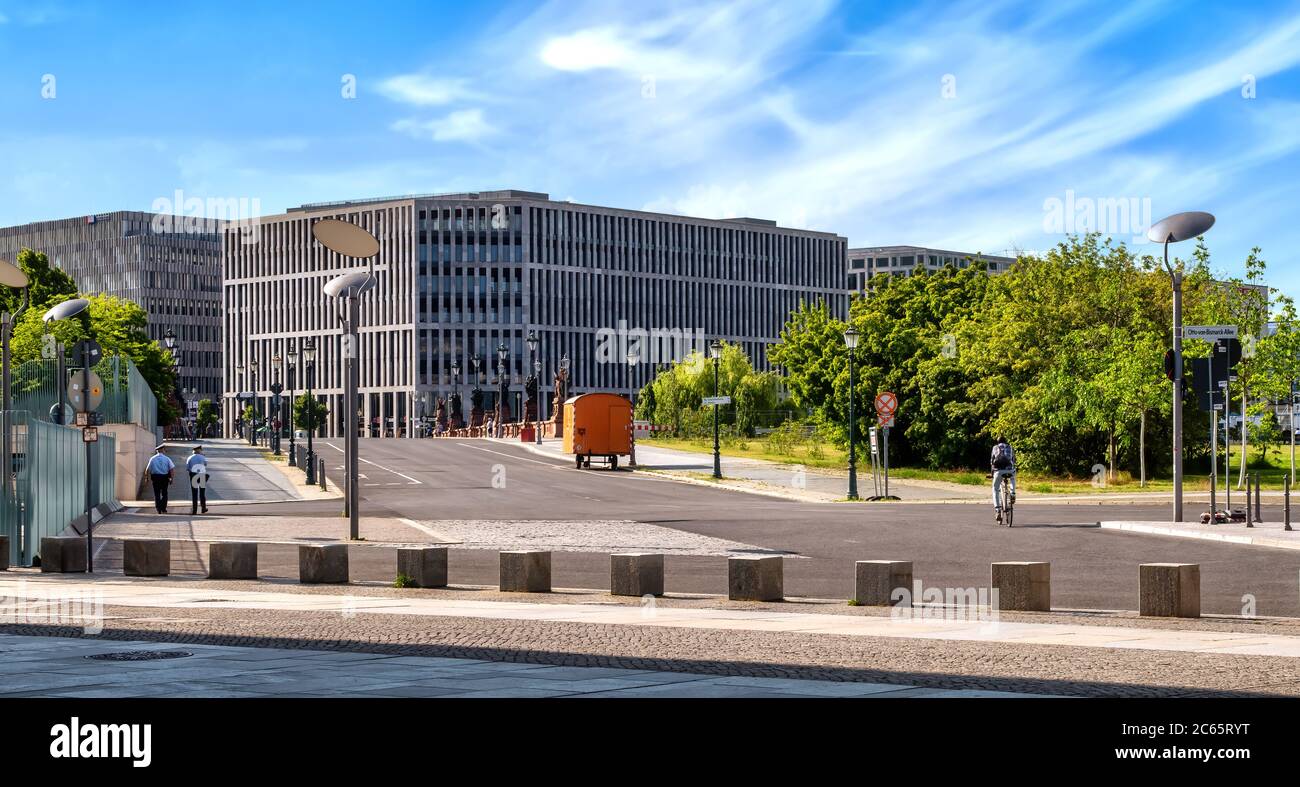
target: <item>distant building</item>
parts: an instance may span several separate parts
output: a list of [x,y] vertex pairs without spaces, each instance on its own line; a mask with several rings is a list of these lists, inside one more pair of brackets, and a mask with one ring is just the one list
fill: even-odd
[[[329,409],[328,435],[341,434],[345,407],[337,305],[321,291],[326,282],[359,264],[325,250],[312,240],[311,225],[321,218],[339,218],[375,233],[382,248],[375,262],[376,287],[361,297],[359,407],[371,433],[394,434],[435,411],[435,401],[460,391],[467,414],[474,356],[481,358],[485,410],[496,406],[497,346],[507,347],[507,404],[516,419],[533,361],[524,339],[531,332],[538,334],[545,416],[550,414],[552,381],[563,355],[571,362],[570,394],[594,390],[633,395],[664,365],[717,338],[742,345],[759,369],[769,368],[766,352],[800,302],[826,302],[837,316],[844,315],[848,301],[841,282],[847,239],[832,233],[784,228],[760,219],[714,220],[569,203],[535,192],[506,190],[361,200],[307,205],[259,221],[252,244],[227,229],[223,262],[226,378],[225,423],[229,429],[242,406],[235,392],[253,393],[265,403],[272,374],[270,359],[311,338],[318,349],[313,390]],[[639,363],[629,367],[628,348],[640,348]],[[298,369],[294,390],[303,391],[303,369]],[[257,380],[248,372],[256,359]]]
[[115,295],[140,305],[148,314],[148,336],[161,344],[168,328],[175,333],[178,364],[178,389],[197,389],[197,399],[209,398],[216,402],[221,399],[221,295],[220,272],[222,222],[192,222],[187,226],[175,226],[162,215],[145,212],[122,211],[0,228],[0,257],[14,261],[24,247],[46,254],[51,263],[70,275],[81,293]]
[[985,269],[991,274],[1003,273],[1015,262],[1015,258],[945,250],[914,246],[885,246],[878,247],[852,248],[848,250],[848,291],[855,293],[865,292],[871,279],[875,276],[886,273],[896,276],[908,276],[921,264],[929,271],[937,271],[949,265],[958,268],[966,268],[972,265]]

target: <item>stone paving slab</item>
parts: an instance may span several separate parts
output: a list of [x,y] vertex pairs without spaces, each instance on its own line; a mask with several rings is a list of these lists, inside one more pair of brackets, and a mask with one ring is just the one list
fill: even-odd
[[[127,650],[157,650],[159,642],[100,642],[0,634],[0,695],[93,698],[132,697],[205,698],[342,696],[383,697],[539,698],[588,696],[633,697],[864,697],[901,691],[908,687],[772,678],[733,678],[613,668],[528,666],[530,670],[466,659],[466,669],[447,669],[456,659],[372,655],[359,660],[357,654],[277,649],[273,674],[248,674],[244,649],[193,645],[209,657],[201,661],[192,657],[144,662],[99,662],[94,669],[32,672],[29,665],[3,658],[9,652],[41,653],[64,663],[68,647],[87,654]],[[130,669],[141,664],[150,664],[150,669]],[[377,670],[390,662],[393,670]]]
[[1229,523],[1214,525],[1195,522],[1167,522],[1104,520],[1099,522],[1100,528],[1141,534],[1215,541],[1226,543],[1281,549],[1300,550],[1300,525],[1291,525],[1299,529],[1288,531],[1284,529],[1284,524],[1278,521],[1259,523],[1248,529],[1244,523]]

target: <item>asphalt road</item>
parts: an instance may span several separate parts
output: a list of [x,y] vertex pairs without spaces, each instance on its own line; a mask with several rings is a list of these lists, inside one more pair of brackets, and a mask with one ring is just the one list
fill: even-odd
[[[396,516],[414,519],[634,520],[783,551],[809,559],[786,561],[786,591],[789,596],[848,598],[853,594],[854,561],[866,559],[912,559],[915,578],[935,588],[987,586],[990,562],[1013,560],[1051,561],[1054,608],[1136,609],[1138,564],[1149,562],[1200,563],[1204,612],[1241,614],[1245,594],[1254,595],[1256,615],[1300,616],[1300,552],[1103,530],[1094,526],[1098,519],[1161,520],[1168,516],[1168,505],[1018,503],[1015,529],[995,527],[988,504],[805,503],[693,485],[625,471],[575,470],[570,463],[540,456],[513,445],[477,440],[360,440],[362,510],[369,516]],[[725,593],[725,559],[693,556],[668,559],[667,580],[669,591]],[[605,553],[555,553],[555,586],[607,588],[609,564]],[[494,553],[458,549],[451,562],[452,583],[495,584],[497,567]],[[391,579],[395,562],[390,549],[354,550],[354,577]],[[239,513],[339,513],[341,502],[325,501],[238,506]],[[340,441],[319,441],[318,453],[326,459],[329,482],[339,484],[343,476]],[[268,573],[292,576],[296,568],[291,549],[267,553],[263,563]]]

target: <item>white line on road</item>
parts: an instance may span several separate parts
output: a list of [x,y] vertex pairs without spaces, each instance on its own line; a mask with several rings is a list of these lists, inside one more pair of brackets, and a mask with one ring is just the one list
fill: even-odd
[[539,464],[556,469],[561,469],[563,466],[552,463],[536,460],[490,449],[465,443],[456,443],[458,445],[503,456],[514,459],[531,462]]
[[415,521],[408,518],[398,518],[398,521],[433,537],[441,542],[443,536],[429,528]]
[[[397,471],[367,459],[361,457],[357,457],[359,461],[372,465],[392,474],[403,478],[407,480],[409,485],[422,485],[423,482]],[[343,449],[330,443],[324,443],[334,448],[344,454]],[[358,474],[361,479],[367,477],[362,474]]]

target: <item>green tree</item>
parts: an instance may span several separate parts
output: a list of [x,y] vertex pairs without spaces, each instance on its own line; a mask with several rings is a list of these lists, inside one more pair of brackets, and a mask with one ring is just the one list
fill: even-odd
[[[75,283],[67,273],[51,264],[46,254],[25,248],[19,252],[16,264],[28,276],[29,310],[42,314],[52,305],[69,297],[76,297],[77,291]],[[22,303],[21,289],[0,287],[0,303],[4,312],[15,313]]]
[[198,402],[195,421],[199,437],[213,436],[217,434],[217,428],[219,420],[215,405],[211,399],[204,398]]
[[307,430],[312,429],[313,433],[317,432],[327,423],[328,409],[324,403],[304,393],[295,398],[293,406],[293,420],[295,428]]

